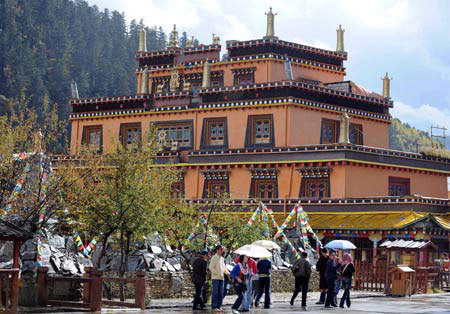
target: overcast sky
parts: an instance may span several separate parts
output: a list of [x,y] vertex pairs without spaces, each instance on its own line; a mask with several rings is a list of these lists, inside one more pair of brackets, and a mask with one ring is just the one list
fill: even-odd
[[345,31],[345,49],[348,53],[348,60],[345,64],[347,71],[346,79],[352,80],[371,90],[381,93],[382,85],[381,77],[387,72],[394,78],[391,85],[391,95],[395,102],[392,115],[420,129],[429,131],[431,124],[436,124],[450,128],[450,37],[448,33],[450,26],[450,1],[416,0],[262,0],[87,0],[92,5],[96,5],[102,10],[106,8],[124,13],[128,21],[144,19],[144,24],[162,26],[168,33],[175,23],[180,34],[185,31],[199,39],[200,43],[211,44],[211,33],[219,34],[222,44],[231,39],[244,40],[262,38],[265,34],[266,13],[270,5],[277,14],[275,21],[275,34],[283,40],[334,50],[336,46],[336,28],[341,23]]

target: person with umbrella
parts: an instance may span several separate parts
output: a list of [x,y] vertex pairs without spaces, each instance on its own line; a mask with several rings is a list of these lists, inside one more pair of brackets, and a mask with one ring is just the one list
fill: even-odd
[[[248,263],[248,257],[244,255],[239,255],[239,263],[236,264],[230,274],[233,280],[233,287],[235,292],[238,296],[233,305],[232,306],[232,313],[239,313],[238,310],[242,303],[244,298],[244,295],[247,289],[247,282],[249,275],[251,271],[248,266],[247,261]],[[242,311],[249,311],[248,309]]]
[[337,271],[341,265],[338,258],[336,257],[336,253],[332,250],[329,255],[329,258],[327,262],[326,272],[325,275],[328,289],[327,290],[325,305],[326,308],[330,308],[331,306],[336,307],[338,306],[334,302],[335,289],[335,285],[337,278]]
[[327,254],[328,252],[326,248],[321,248],[320,251],[320,255],[319,259],[316,264],[316,269],[319,273],[319,288],[321,292],[319,301],[315,304],[325,304],[326,293],[327,289],[327,284],[325,276],[327,265],[328,260],[328,256]]

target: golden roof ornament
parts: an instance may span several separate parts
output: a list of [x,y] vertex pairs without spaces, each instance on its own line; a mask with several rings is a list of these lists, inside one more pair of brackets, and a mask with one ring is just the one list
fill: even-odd
[[344,47],[344,34],[345,30],[343,29],[342,28],[341,23],[336,31],[337,31],[337,44],[336,51],[341,52],[345,52]]
[[178,31],[176,29],[176,24],[174,24],[174,27],[171,33],[170,32],[169,46],[167,47],[171,48],[175,48],[178,47]]
[[215,45],[220,45],[220,37],[218,36],[216,36],[213,32],[212,37],[212,44]]
[[346,111],[342,115],[340,122],[340,127],[339,140],[339,144],[348,144],[350,143],[349,138],[349,117]]
[[267,14],[267,24],[266,35],[265,37],[273,38],[275,37],[276,39],[274,32],[274,18],[277,13],[273,13],[272,10],[271,6],[269,12],[265,13],[266,16]]
[[209,88],[210,86],[210,66],[207,58],[204,62],[203,73],[202,88]]
[[393,78],[388,75],[387,71],[383,79],[382,77],[383,83],[383,87],[382,96],[387,99],[390,99],[390,82]]
[[186,42],[185,48],[193,48],[194,46],[194,36],[191,36],[191,39],[187,39]]
[[139,52],[143,52],[147,51],[146,40],[146,32],[144,26],[141,26],[139,32],[139,45],[138,50]]
[[140,90],[141,94],[148,94],[148,69],[146,68],[142,71],[141,80],[141,86]]

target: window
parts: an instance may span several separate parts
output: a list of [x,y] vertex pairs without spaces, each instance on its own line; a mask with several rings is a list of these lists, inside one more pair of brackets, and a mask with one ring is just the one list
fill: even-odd
[[193,140],[192,127],[192,122],[176,122],[172,123],[158,123],[156,126],[156,132],[157,138],[159,142],[163,146],[167,147],[176,146],[186,148],[192,147]]
[[200,147],[201,149],[210,148],[224,148],[228,147],[227,134],[227,118],[214,118],[212,119],[204,119],[203,125],[201,146]]
[[238,86],[249,85],[254,83],[254,73],[249,73],[245,74],[235,74],[234,79],[234,86]]
[[102,142],[103,144],[102,135],[102,126],[100,125],[98,126],[87,126],[83,128],[83,130],[82,143],[97,149],[97,151],[101,151],[102,149]]
[[139,145],[141,141],[141,123],[128,123],[124,124],[121,124],[120,129],[120,135],[119,137],[122,144],[125,148],[129,146],[130,145]]
[[410,179],[408,178],[393,177],[389,177],[389,196],[401,196],[410,195]]
[[254,197],[264,199],[277,198],[277,190],[276,186],[277,184],[276,179],[255,179],[254,182]]
[[184,182],[182,181],[178,181],[180,182],[176,182],[171,185],[171,189],[170,191],[173,198],[182,198],[184,194]]
[[356,124],[350,123],[349,128],[349,137],[350,143],[358,145],[363,145],[363,136],[362,125],[360,124]]
[[247,132],[247,137],[246,146],[273,146],[274,142],[273,115],[265,115],[263,116],[249,116],[248,127],[249,132]]
[[232,69],[231,71],[233,72],[234,78],[234,86],[240,86],[245,85],[254,84],[255,80],[255,76],[254,73],[256,69],[255,67],[250,67],[252,68],[242,68]]
[[339,132],[339,121],[336,120],[322,119],[321,132],[321,139],[320,144],[336,143],[338,142]]
[[207,190],[206,193],[207,194],[207,198],[217,198],[224,194],[228,192],[228,180],[208,180],[205,182]]
[[328,178],[304,178],[302,181],[303,188],[300,196],[303,197],[314,198],[318,198],[329,197],[329,182]]

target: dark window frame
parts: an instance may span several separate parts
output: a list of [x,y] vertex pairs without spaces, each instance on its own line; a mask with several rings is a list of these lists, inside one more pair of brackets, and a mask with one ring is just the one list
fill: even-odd
[[[278,177],[276,178],[252,178],[251,183],[250,191],[249,194],[250,198],[263,199],[277,199],[278,197]],[[262,198],[257,195],[258,191],[259,192],[257,188],[258,184],[263,183],[268,183],[270,180],[274,185],[274,190],[273,192],[274,194],[272,198]]]
[[[245,141],[245,147],[275,147],[275,135],[274,128],[275,130],[274,119],[273,114],[264,114],[262,115],[250,115],[248,116],[246,132]],[[270,142],[266,143],[256,143],[256,121],[261,120],[270,119]]]
[[224,194],[222,193],[227,193],[229,194],[230,189],[229,182],[229,178],[225,178],[227,179],[205,179],[204,181],[204,185],[203,189],[202,198],[216,198],[221,196],[219,195],[215,195],[216,191],[213,191],[212,187],[218,185],[224,185],[225,188],[223,192],[220,193]]
[[[410,195],[410,178],[400,177],[389,176],[388,179],[388,195],[391,196],[406,196]],[[395,195],[392,193],[391,192],[391,186],[403,186],[405,190],[405,193],[401,195]]]
[[[331,191],[330,179],[328,175],[327,177],[302,177],[299,195],[300,198],[311,198],[315,199],[326,198],[330,197]],[[316,184],[320,184],[320,182],[326,183],[325,184],[325,192],[323,197],[318,196],[314,197],[309,195],[309,191],[310,192],[308,187],[311,181],[316,181]]]
[[[203,118],[202,134],[200,146],[200,149],[227,149],[228,147],[228,136],[227,117],[219,117],[215,118]],[[209,140],[210,138],[210,130],[209,128],[212,123],[216,123],[219,122],[223,122],[224,124],[224,143],[221,145],[215,145],[211,144]]]
[[104,151],[103,150],[103,125],[90,125],[86,126],[83,126],[82,137],[81,144],[84,145],[90,145],[89,142],[89,133],[95,130],[100,130],[100,146],[97,151],[100,152]]
[[[340,121],[338,120],[323,118],[322,119],[321,123],[320,136],[320,144],[329,144],[338,143],[339,139],[340,131]],[[324,130],[324,124],[329,124],[332,123],[335,125],[335,141],[333,142],[328,142],[330,141],[324,142],[324,133],[323,128]]]
[[[363,136],[363,126],[362,124],[350,123],[349,126],[349,140],[352,144],[359,145],[364,145]],[[352,136],[351,136],[353,129],[356,129],[357,131],[356,140],[354,143],[352,140]]]
[[142,143],[142,123],[140,122],[134,122],[130,123],[121,123],[120,125],[119,136],[119,140],[124,148],[128,148],[128,143],[126,143],[126,138],[127,140],[126,134],[126,130],[133,128],[137,128],[138,130],[138,137],[137,146],[140,147]]
[[[189,150],[193,149],[194,145],[194,124],[193,120],[172,120],[168,121],[154,121],[150,122],[150,126],[156,133],[155,132],[156,137],[158,136],[157,132],[158,128],[168,127],[179,126],[189,126],[191,131],[190,134],[190,145],[188,146],[178,146],[179,151],[180,150]],[[164,147],[170,148],[171,146],[170,144]]]

